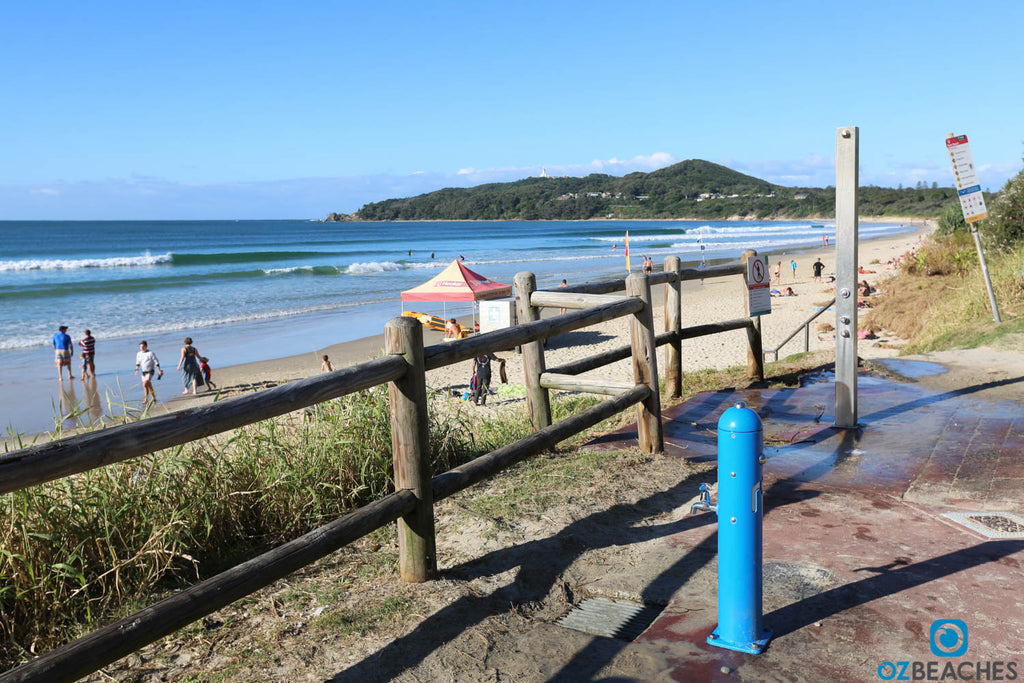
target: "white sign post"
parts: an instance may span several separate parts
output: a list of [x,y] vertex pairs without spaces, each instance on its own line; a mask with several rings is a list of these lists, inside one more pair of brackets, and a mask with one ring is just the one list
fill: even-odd
[[748,292],[748,304],[749,316],[753,317],[771,313],[770,279],[767,256],[758,256],[747,259],[747,276],[746,280]]
[[957,190],[962,209],[966,222],[973,223],[988,217],[983,195],[966,135],[955,136],[951,134],[945,143],[950,156],[955,177]]
[[1001,320],[984,253],[976,223],[987,217],[987,212],[982,191],[966,135],[955,135],[951,133],[945,142],[951,161],[962,211],[966,222],[970,225],[988,292],[994,321],[999,324]]

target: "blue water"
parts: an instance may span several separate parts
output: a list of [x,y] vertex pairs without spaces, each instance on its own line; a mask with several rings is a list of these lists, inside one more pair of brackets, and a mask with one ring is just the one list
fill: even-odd
[[[835,223],[673,221],[341,223],[273,221],[0,222],[0,430],[12,422],[23,432],[54,427],[49,397],[45,418],[26,425],[23,412],[15,409],[26,386],[41,380],[56,385],[49,338],[62,323],[77,342],[88,327],[97,339],[99,380],[119,383],[118,390],[133,396],[138,384],[130,375],[139,338],[147,338],[167,367],[175,366],[182,336],[190,335],[215,367],[315,351],[329,345],[380,333],[387,319],[401,312],[400,292],[424,282],[461,255],[470,268],[494,280],[510,283],[517,271],[533,271],[543,289],[565,278],[571,283],[625,274],[623,235],[629,230],[633,269],[640,267],[640,254],[652,255],[658,266],[665,255],[674,254],[692,263],[736,258],[745,247],[772,254],[820,246],[823,233],[834,239]],[[861,224],[861,239],[909,230],[911,226]],[[471,312],[468,307],[416,304],[416,310],[460,315]]]

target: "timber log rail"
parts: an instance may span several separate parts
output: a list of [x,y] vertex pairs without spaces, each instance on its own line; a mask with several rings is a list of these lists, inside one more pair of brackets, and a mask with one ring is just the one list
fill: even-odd
[[[537,292],[532,273],[521,273],[515,278],[519,325],[450,343],[424,347],[421,324],[407,317],[393,318],[385,327],[386,356],[368,362],[250,394],[0,455],[0,493],[7,493],[197,440],[389,382],[395,492],[120,620],[0,675],[0,681],[72,681],[95,671],[303,567],[388,524],[397,521],[400,575],[404,581],[427,581],[436,575],[433,504],[636,405],[640,448],[647,453],[664,450],[655,347],[667,344],[667,392],[674,397],[681,393],[680,341],[743,327],[749,332],[748,369],[753,376],[764,377],[759,330],[750,317],[681,329],[681,281],[743,274],[743,262],[698,270],[680,268],[678,257],[666,258],[665,272]],[[529,436],[433,477],[429,467],[426,371],[521,346],[532,430]],[[631,344],[560,368],[544,369],[543,341],[550,337],[629,315]],[[609,395],[605,401],[552,425],[548,389],[563,389]],[[632,355],[634,382],[627,383],[575,377]],[[650,285],[666,284],[666,333],[655,335]],[[564,314],[540,320],[540,307],[574,309]],[[609,294],[626,290],[626,296]]]

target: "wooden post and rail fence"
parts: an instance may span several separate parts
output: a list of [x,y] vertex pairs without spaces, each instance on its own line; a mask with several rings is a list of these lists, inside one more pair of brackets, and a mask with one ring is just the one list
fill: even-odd
[[[749,317],[682,328],[683,308],[680,284],[684,281],[745,274],[744,262],[699,269],[681,269],[678,257],[668,257],[663,272],[538,292],[533,274],[521,272],[515,279],[519,325],[445,344],[424,347],[421,324],[405,316],[390,320],[385,329],[385,357],[243,396],[14,451],[0,456],[0,493],[8,493],[183,444],[387,383],[389,387],[395,492],[193,586],[0,675],[0,681],[72,681],[93,672],[301,568],[394,521],[398,524],[399,568],[403,580],[421,583],[437,573],[433,504],[499,472],[636,405],[639,446],[647,454],[664,450],[656,347],[666,345],[666,395],[680,396],[682,340],[743,328],[749,333],[748,373],[763,380],[763,359],[759,329]],[[426,371],[521,346],[527,402],[533,432],[529,436],[435,476],[430,470]],[[543,343],[547,338],[629,315],[631,344],[555,368],[545,368]],[[551,389],[595,393],[610,398],[552,425],[549,393]],[[633,382],[618,382],[578,375],[632,356]],[[666,332],[655,333],[651,286],[665,284]],[[563,314],[542,319],[539,311],[545,307],[569,309]]]

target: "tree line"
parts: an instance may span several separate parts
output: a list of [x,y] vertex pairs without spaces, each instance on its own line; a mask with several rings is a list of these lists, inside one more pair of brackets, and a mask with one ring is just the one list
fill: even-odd
[[[390,199],[365,205],[351,216],[332,214],[327,220],[580,220],[600,218],[617,219],[663,219],[692,218],[718,220],[734,217],[765,219],[834,218],[835,187],[809,188],[779,186],[708,161],[689,160],[649,173],[633,173],[620,177],[596,173],[583,177],[535,177],[507,183],[491,183],[469,188],[447,188],[410,198]],[[863,215],[894,215],[936,218],[956,196],[955,188],[919,183],[913,188],[860,187],[859,212]]]

